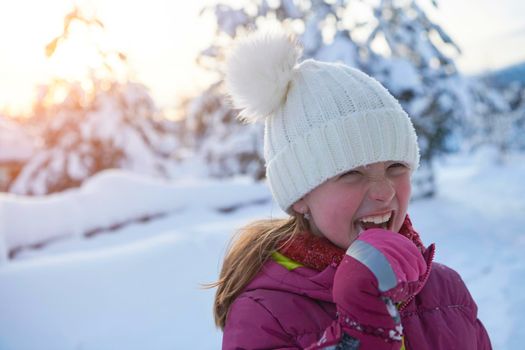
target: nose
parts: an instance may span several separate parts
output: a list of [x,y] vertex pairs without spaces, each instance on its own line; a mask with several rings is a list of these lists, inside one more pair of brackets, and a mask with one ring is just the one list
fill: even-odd
[[376,179],[370,183],[369,194],[370,198],[376,201],[384,202],[388,202],[392,200],[395,194],[395,190],[388,178],[383,178],[379,179]]

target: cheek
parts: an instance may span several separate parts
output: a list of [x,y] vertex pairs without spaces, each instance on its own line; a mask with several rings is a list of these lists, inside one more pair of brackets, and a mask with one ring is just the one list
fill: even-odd
[[332,221],[337,215],[340,209],[340,201],[333,197],[325,197],[320,199],[319,199],[314,203],[310,205],[311,213],[315,219],[316,222],[321,228]]
[[411,194],[411,186],[410,177],[407,177],[396,183],[396,195],[398,200],[399,210],[399,214],[397,225],[397,231],[400,229],[404,221],[405,216],[407,212]]
[[339,190],[331,192],[329,196],[324,197],[323,200],[318,200],[312,207],[312,214],[314,215],[318,228],[326,232],[338,232],[342,230],[347,230],[349,225],[361,203],[360,196],[356,193]]

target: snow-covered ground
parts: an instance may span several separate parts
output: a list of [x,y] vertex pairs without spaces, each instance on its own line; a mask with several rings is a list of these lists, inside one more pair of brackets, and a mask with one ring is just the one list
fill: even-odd
[[[245,180],[216,183],[193,181],[182,184],[169,184],[123,176],[125,181],[114,182],[119,174],[95,178],[89,186],[61,197],[49,196],[37,203],[13,196],[0,197],[0,242],[10,247],[23,243],[38,243],[40,233],[54,240],[39,249],[22,250],[12,259],[0,265],[0,349],[50,349],[54,350],[123,349],[220,349],[221,333],[214,328],[211,310],[214,290],[202,289],[202,284],[216,280],[221,261],[232,232],[252,219],[275,217],[285,215],[269,200],[270,194],[265,188]],[[507,165],[494,166],[495,155],[489,150],[469,156],[452,156],[436,165],[440,190],[437,198],[412,202],[409,212],[425,243],[437,242],[436,261],[444,262],[460,272],[478,303],[480,317],[488,329],[495,349],[519,349],[525,339],[525,188],[525,155],[509,156]],[[83,237],[84,232],[96,232],[87,238]],[[60,234],[53,234],[54,228],[60,229]],[[29,230],[28,238],[24,238],[24,230]],[[151,220],[139,221],[149,215]],[[76,203],[74,209],[67,203]]]

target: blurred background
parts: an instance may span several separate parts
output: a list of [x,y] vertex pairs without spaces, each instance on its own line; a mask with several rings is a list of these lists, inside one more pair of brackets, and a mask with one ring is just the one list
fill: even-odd
[[425,243],[437,242],[436,259],[458,269],[478,303],[480,316],[489,331],[495,349],[517,349],[525,338],[525,258],[521,257],[525,242],[525,41],[524,2],[516,0],[489,1],[415,0],[288,0],[184,1],[23,0],[0,3],[0,349],[136,349],[220,348],[221,333],[214,328],[211,308],[214,292],[201,286],[216,279],[229,238],[235,230],[254,219],[284,216],[272,199],[265,182],[261,124],[240,124],[226,97],[222,80],[225,56],[236,37],[277,22],[296,33],[304,48],[304,58],[342,62],[362,70],[382,82],[410,114],[419,136],[422,164],[414,176],[410,214]]

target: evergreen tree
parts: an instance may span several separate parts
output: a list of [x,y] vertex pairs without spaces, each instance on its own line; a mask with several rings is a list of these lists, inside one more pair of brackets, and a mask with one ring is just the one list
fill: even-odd
[[503,164],[509,151],[513,149],[518,150],[525,150],[525,139],[523,135],[525,128],[525,89],[519,83],[514,82],[504,86],[497,86],[487,77],[482,76],[471,80],[469,84],[469,95],[471,99],[470,109],[462,129],[468,141],[466,146],[470,152],[484,145],[491,145],[496,147],[498,151],[498,163]]
[[[245,7],[237,8],[224,4],[219,4],[206,10],[214,13],[217,23],[217,32],[210,47],[203,51],[198,61],[219,75],[216,86],[195,99],[187,122],[196,123],[195,118],[199,119],[201,133],[190,133],[195,154],[210,161],[210,169],[220,169],[215,165],[221,159],[228,158],[229,169],[222,167],[223,175],[236,173],[240,159],[236,153],[220,154],[225,149],[204,147],[207,138],[217,130],[222,133],[221,140],[238,137],[239,131],[259,133],[244,141],[262,138],[262,133],[256,128],[238,129],[239,122],[234,119],[221,117],[235,112],[230,112],[221,82],[225,54],[235,37],[260,27],[268,21],[277,21],[297,34],[304,48],[303,58],[313,58],[325,61],[339,61],[358,68],[382,82],[401,103],[412,119],[419,137],[421,152],[421,166],[414,179],[414,197],[431,197],[436,191],[432,163],[435,157],[459,148],[458,139],[461,135],[455,130],[464,122],[471,108],[472,100],[469,83],[458,71],[453,60],[447,52],[460,52],[459,48],[439,25],[431,21],[423,9],[414,0],[382,0],[378,2],[351,0],[332,1],[314,0],[295,1],[291,0],[270,1],[253,0],[244,2]],[[262,161],[254,161],[261,151],[253,153],[252,161],[262,166]],[[203,100],[214,100],[213,105],[198,105]]]
[[[447,47],[458,52],[459,48],[438,24],[432,22],[418,4],[414,1],[383,0],[373,10],[376,24],[368,36],[362,64],[365,71],[379,80],[391,91],[411,117],[418,134],[421,154],[421,166],[414,179],[415,196],[432,196],[435,191],[432,162],[435,156],[451,151],[450,139],[454,128],[460,125],[466,113],[465,106],[468,101],[464,100],[466,86],[463,78],[458,72],[453,60],[442,52]],[[381,48],[381,44],[387,50],[386,54],[373,49],[374,45]]]
[[[73,82],[59,77],[41,87],[33,107],[34,123],[39,125],[41,130],[41,147],[29,160],[11,186],[9,191],[22,194],[42,194],[59,191],[79,185],[90,176],[107,168],[122,168],[141,173],[162,176],[169,176],[173,162],[172,155],[177,145],[175,138],[176,126],[169,122],[156,117],[159,113],[147,89],[141,84],[131,81],[125,55],[96,46],[93,49],[100,59],[101,67],[89,68],[86,77]],[[74,24],[83,26],[92,31],[103,31],[103,24],[97,18],[87,18],[76,8],[65,16],[64,31],[47,45],[46,54],[51,58],[70,40],[75,40]]]
[[[181,139],[190,150],[189,155],[191,162],[199,164],[197,169],[206,169],[203,175],[210,175],[216,177],[228,177],[240,174],[248,174],[255,179],[259,180],[264,178],[265,173],[262,142],[263,128],[261,124],[255,124],[243,125],[236,120],[236,112],[224,103],[225,97],[219,90],[221,84],[214,84],[196,98],[188,102],[186,109],[187,113],[185,118],[183,132],[179,135]],[[195,172],[194,166],[191,171]]]
[[260,21],[275,19],[291,27],[302,23],[306,28],[301,35],[306,57],[313,57],[326,60],[341,60],[348,64],[354,64],[353,57],[357,50],[349,37],[347,31],[338,32],[331,44],[324,45],[319,26],[342,10],[344,4],[338,2],[331,4],[320,1],[296,3],[292,1],[281,1],[270,5],[268,1],[249,1],[244,8],[237,9],[225,4],[218,4],[204,10],[214,13],[217,23],[217,32],[212,44],[201,53],[197,62],[219,76],[218,81],[198,96],[184,105],[185,113],[182,136],[185,146],[189,147],[193,155],[192,160],[206,165],[208,175],[219,177],[230,176],[237,174],[246,174],[255,179],[262,179],[265,175],[263,152],[263,124],[244,125],[234,117],[239,113],[231,109],[222,84],[224,57],[236,36],[258,27]]

